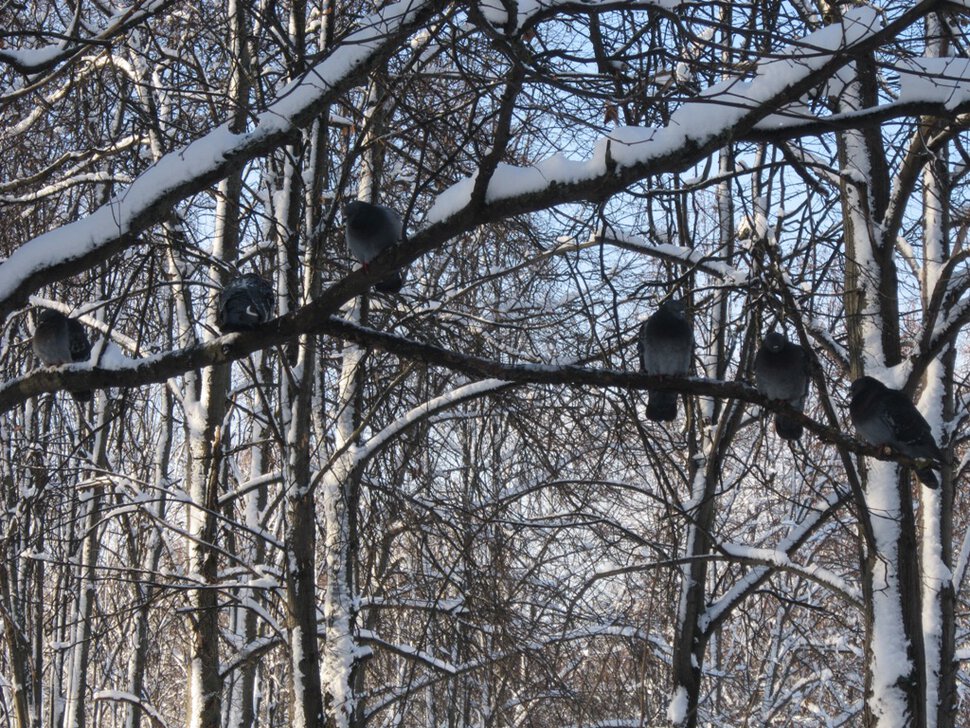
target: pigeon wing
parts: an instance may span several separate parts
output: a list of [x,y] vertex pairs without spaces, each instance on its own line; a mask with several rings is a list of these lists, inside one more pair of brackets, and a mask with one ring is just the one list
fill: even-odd
[[72,362],[86,362],[91,356],[92,346],[81,323],[74,319],[69,318],[68,323],[69,345]]
[[938,460],[942,460],[942,454],[933,437],[931,427],[910,400],[900,392],[891,389],[888,393],[884,415],[896,441],[895,445],[912,457],[928,457]]

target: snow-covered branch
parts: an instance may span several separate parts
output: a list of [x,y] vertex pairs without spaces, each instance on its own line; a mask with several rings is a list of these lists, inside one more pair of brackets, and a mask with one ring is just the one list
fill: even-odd
[[25,242],[0,265],[0,316],[4,317],[25,302],[28,295],[41,286],[94,265],[126,247],[137,243],[137,233],[164,219],[176,202],[203,190],[243,164],[285,143],[295,131],[310,124],[323,109],[401,45],[401,41],[417,28],[441,5],[437,1],[401,0],[364,19],[360,29],[348,35],[334,51],[279,93],[276,101],[258,116],[252,130],[238,135],[231,132],[227,123],[218,127],[188,145],[164,156],[109,202],[86,217]]
[[[873,48],[927,13],[937,3],[923,0],[882,26],[877,12],[865,7],[850,9],[843,20],[806,36],[777,59],[762,64],[752,80],[732,79],[709,88],[674,113],[666,128],[619,127],[600,139],[588,161],[572,161],[558,154],[530,168],[499,164],[490,177],[483,204],[470,204],[478,175],[457,182],[441,194],[427,214],[425,229],[381,258],[394,260],[388,269],[405,265],[465,230],[515,214],[610,194],[650,175],[683,169],[715,152],[726,140],[742,138],[768,114],[803,95],[859,53]],[[87,217],[26,242],[0,266],[0,316],[6,317],[40,286],[100,262],[121,249],[136,243],[135,234],[163,218],[174,203],[209,186],[233,169],[285,142],[293,131],[312,122],[318,113],[388,54],[438,7],[436,3],[407,0],[390,6],[364,21],[364,27],[347,37],[335,51],[279,94],[278,100],[258,116],[254,130],[237,136],[222,125],[180,150],[167,154],[110,202]],[[342,290],[341,282],[329,291]]]

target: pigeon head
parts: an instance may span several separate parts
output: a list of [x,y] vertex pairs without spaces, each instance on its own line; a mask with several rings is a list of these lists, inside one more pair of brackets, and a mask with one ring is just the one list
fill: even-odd
[[50,309],[43,309],[38,315],[37,321],[38,325],[43,324],[47,324],[58,323],[67,319],[67,317],[58,311]]
[[668,299],[661,304],[660,308],[666,312],[675,316],[681,319],[686,319],[687,314],[685,302],[681,299]]
[[781,352],[787,343],[787,339],[781,332],[773,331],[764,337],[763,345],[765,349],[773,353]]
[[353,200],[345,204],[343,211],[344,221],[350,235],[357,236],[365,236],[379,235],[389,224],[383,207],[359,200]]
[[256,273],[246,273],[240,277],[240,279],[244,285],[249,286],[260,287],[265,286],[268,282],[260,275]]
[[345,221],[348,221],[360,214],[366,207],[366,203],[359,200],[353,200],[346,203],[341,211]]
[[886,389],[885,385],[874,378],[869,376],[864,376],[857,379],[851,384],[850,391],[853,396],[860,394],[860,393]]
[[352,200],[344,205],[342,212],[345,224],[355,229],[363,227],[371,228],[375,227],[381,223],[383,219],[378,206],[361,200]]

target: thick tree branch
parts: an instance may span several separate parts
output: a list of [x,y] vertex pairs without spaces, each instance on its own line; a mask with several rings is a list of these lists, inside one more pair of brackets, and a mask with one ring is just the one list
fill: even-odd
[[570,365],[526,364],[507,363],[463,353],[353,324],[334,316],[320,317],[314,313],[320,308],[317,301],[289,315],[269,322],[255,331],[228,335],[200,345],[134,361],[129,365],[114,368],[71,366],[38,369],[0,387],[0,413],[5,412],[34,395],[63,389],[76,390],[137,386],[164,381],[191,369],[228,363],[261,349],[279,345],[302,333],[326,334],[408,359],[446,368],[474,378],[500,379],[510,383],[555,385],[575,387],[610,387],[629,390],[658,390],[744,401],[797,420],[821,440],[857,454],[895,462],[912,468],[918,465],[915,461],[882,448],[863,444],[835,427],[819,423],[785,403],[765,398],[752,385],[739,381],[724,381],[692,377],[686,378],[666,377],[608,369]]

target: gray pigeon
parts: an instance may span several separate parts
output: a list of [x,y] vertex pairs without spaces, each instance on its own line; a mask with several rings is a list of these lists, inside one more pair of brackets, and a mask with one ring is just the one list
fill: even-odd
[[907,396],[899,390],[889,388],[872,377],[864,376],[851,383],[850,415],[858,433],[865,442],[878,446],[887,445],[914,461],[931,461],[931,463],[917,467],[916,473],[923,484],[930,488],[938,488],[938,480],[932,469],[939,469],[943,456],[933,437],[931,427]]
[[[641,326],[639,340],[639,351],[642,371],[651,375],[674,376],[688,376],[692,362],[693,342],[692,330],[687,320],[685,304],[682,300],[666,300]],[[676,419],[678,393],[674,391],[652,391],[648,392],[647,417],[654,421],[672,421]]]
[[[55,310],[47,309],[40,312],[32,341],[33,351],[43,364],[50,366],[57,366],[70,363],[87,362],[90,358],[92,346],[81,324],[74,319],[70,318]],[[93,398],[93,392],[89,390],[70,392],[77,401],[86,402]]]
[[[346,241],[351,253],[366,267],[369,262],[384,250],[396,244],[402,239],[403,225],[400,215],[395,211],[387,207],[357,200],[346,203],[343,211]],[[397,270],[389,277],[377,283],[374,287],[377,291],[388,293],[397,293],[403,285],[402,271]]]
[[[798,411],[802,411],[807,393],[809,382],[808,359],[802,346],[789,342],[784,335],[778,332],[770,332],[764,339],[762,346],[757,353],[754,362],[754,367],[756,386],[759,392],[770,399],[786,402]],[[803,426],[798,421],[779,413],[775,413],[775,429],[780,438],[787,440],[798,440],[803,432]]]
[[225,333],[251,330],[271,319],[274,310],[275,298],[273,286],[269,281],[254,273],[249,273],[235,278],[223,289],[220,299],[219,327]]

